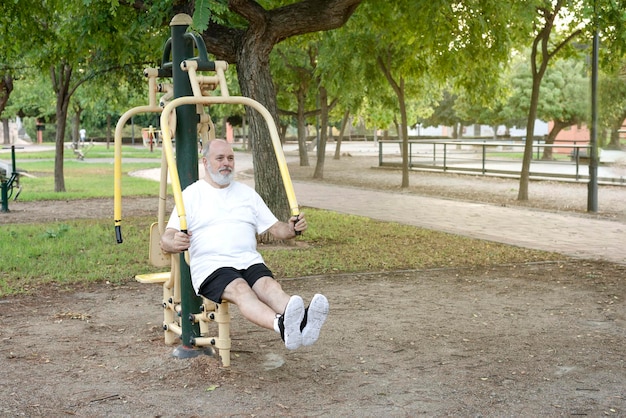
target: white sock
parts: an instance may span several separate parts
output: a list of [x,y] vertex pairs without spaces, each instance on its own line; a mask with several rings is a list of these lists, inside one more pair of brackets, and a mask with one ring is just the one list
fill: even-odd
[[279,316],[280,315],[276,315],[275,319],[274,320],[274,330],[278,333],[280,333],[280,329],[278,324]]

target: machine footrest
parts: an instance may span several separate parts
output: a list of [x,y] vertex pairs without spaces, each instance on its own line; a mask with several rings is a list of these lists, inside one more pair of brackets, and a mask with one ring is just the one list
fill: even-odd
[[169,272],[152,273],[136,275],[135,280],[141,283],[163,283],[170,279],[171,272],[167,271]]

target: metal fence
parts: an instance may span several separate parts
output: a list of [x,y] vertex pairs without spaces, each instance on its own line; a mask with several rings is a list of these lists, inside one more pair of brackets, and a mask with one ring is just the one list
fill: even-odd
[[[502,141],[430,140],[410,140],[409,145],[408,161],[410,169],[486,175],[519,178],[521,173],[523,156],[525,145],[524,141]],[[589,181],[588,165],[590,148],[588,143],[558,143],[554,145],[538,142],[533,145],[532,161],[530,167],[530,179],[550,179],[568,181]],[[400,167],[402,163],[401,141],[379,141],[379,167]],[[621,173],[612,167],[601,164],[598,170],[598,181],[604,183],[626,185],[625,173]],[[543,159],[545,151],[551,151],[551,159]]]

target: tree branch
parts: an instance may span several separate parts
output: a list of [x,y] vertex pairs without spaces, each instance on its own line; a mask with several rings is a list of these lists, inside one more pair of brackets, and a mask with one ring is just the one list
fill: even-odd
[[334,29],[342,26],[354,12],[362,0],[305,0],[267,11],[254,0],[229,0],[229,9],[247,20],[249,24],[247,29],[238,29],[211,22],[202,35],[208,51],[220,59],[233,64],[237,64],[237,50],[245,36],[252,36],[262,40],[268,45],[272,46],[289,37],[303,34]]
[[305,0],[294,3],[269,11],[270,20],[268,27],[269,34],[277,43],[292,36],[308,33],[335,29],[342,26],[350,17],[354,12],[362,0]]
[[250,23],[250,26],[264,26],[267,24],[268,16],[268,12],[259,4],[253,0],[229,0],[228,6],[231,11],[238,14]]
[[555,55],[566,45],[574,38],[579,35],[582,31],[582,29],[578,29],[572,33],[565,39],[555,47],[553,51],[549,54],[550,59],[551,58]]

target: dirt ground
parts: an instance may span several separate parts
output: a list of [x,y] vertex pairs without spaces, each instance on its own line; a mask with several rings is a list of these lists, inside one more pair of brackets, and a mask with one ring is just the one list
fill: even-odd
[[[565,259],[561,262],[503,266],[480,269],[436,269],[281,279],[284,288],[309,300],[316,291],[328,295],[332,311],[317,345],[287,352],[275,333],[257,328],[241,318],[236,307],[232,307],[232,367],[223,369],[214,357],[204,355],[185,360],[172,357],[174,347],[163,344],[161,286],[131,282],[120,285],[105,283],[63,292],[51,290],[44,295],[0,299],[0,416],[135,416],[158,417],[243,416],[473,416],[626,416],[626,305],[625,265]],[[11,213],[0,215],[1,223],[40,221],[76,217],[111,217],[111,201],[92,200],[82,202],[10,203]],[[469,187],[451,184],[472,182],[473,196],[491,194],[490,204],[513,204],[506,181],[429,174],[410,192],[429,194],[427,189],[453,199]],[[349,181],[353,175],[343,171],[363,161],[330,162],[327,181]],[[156,205],[153,199],[125,199],[124,212],[133,216]],[[578,210],[555,206],[554,186],[543,204],[536,186],[533,205],[548,210]],[[620,219],[622,212],[618,188],[614,208],[597,215]],[[574,203],[581,187],[567,187],[558,190]],[[390,181],[368,171],[369,188]],[[307,177],[309,168],[293,168],[294,178]]]

